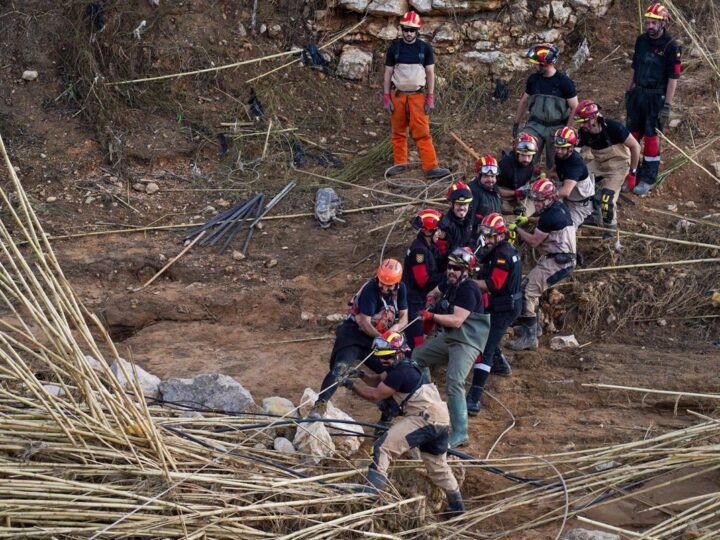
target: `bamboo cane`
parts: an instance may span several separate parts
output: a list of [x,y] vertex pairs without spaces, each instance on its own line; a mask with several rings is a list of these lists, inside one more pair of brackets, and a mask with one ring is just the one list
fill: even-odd
[[672,141],[661,131],[657,130],[658,135],[672,146],[677,150],[691,162],[712,178],[714,180],[718,183],[720,183],[720,178],[713,174],[689,154],[684,150],[677,145]]
[[[640,233],[626,231],[622,231],[618,229],[617,232],[620,235],[631,236],[654,240],[658,240],[666,242],[697,247],[703,247],[711,249],[720,249],[718,245],[693,242],[670,238],[666,238]],[[591,225],[584,225],[583,228],[600,231],[606,230],[604,228]]]
[[197,235],[195,239],[191,242],[177,255],[162,267],[160,270],[141,286],[132,290],[132,292],[138,292],[148,286],[153,282],[178,260],[184,255],[205,235],[206,231],[202,231],[201,233]]
[[587,387],[591,387],[607,389],[614,389],[647,393],[678,396],[683,396],[707,399],[720,399],[720,394],[706,394],[689,392],[671,391],[633,387],[595,383],[584,383],[580,386]]
[[602,271],[619,270],[665,266],[670,266],[705,263],[720,262],[720,258],[711,258],[709,259],[697,259],[676,261],[652,263],[643,263],[624,265],[610,266],[591,268],[574,269],[573,273],[585,273]]
[[450,131],[449,133],[451,137],[457,141],[468,154],[476,160],[479,160],[480,158],[479,154],[462,140],[454,131]]

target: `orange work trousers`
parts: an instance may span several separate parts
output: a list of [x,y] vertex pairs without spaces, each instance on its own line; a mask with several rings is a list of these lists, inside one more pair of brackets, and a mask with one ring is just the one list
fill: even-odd
[[437,156],[431,139],[429,116],[424,112],[425,94],[421,92],[410,94],[393,91],[391,97],[394,108],[391,118],[393,155],[395,165],[407,164],[408,158],[407,131],[408,127],[418,149],[423,170],[426,172],[438,167]]

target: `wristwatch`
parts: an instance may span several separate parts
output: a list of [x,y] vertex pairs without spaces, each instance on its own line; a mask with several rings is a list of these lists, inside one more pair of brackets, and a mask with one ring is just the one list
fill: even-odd
[[636,168],[630,168],[629,171],[630,174],[634,176],[636,176],[637,170]]

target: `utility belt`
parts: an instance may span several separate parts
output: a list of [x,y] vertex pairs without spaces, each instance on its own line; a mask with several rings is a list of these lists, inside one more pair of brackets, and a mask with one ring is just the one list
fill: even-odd
[[566,119],[559,122],[548,122],[539,118],[535,116],[530,116],[527,122],[537,123],[546,127],[553,127],[565,125]]
[[576,200],[566,199],[566,201],[572,203],[577,204],[581,204],[585,206],[590,202],[594,201],[594,196],[591,196],[584,199]]
[[392,88],[392,92],[393,91],[397,94],[412,95],[425,92],[424,91],[424,87],[422,87],[416,90],[408,91],[398,90],[393,84]]
[[523,298],[523,294],[521,290],[511,295],[496,296],[491,296],[490,301],[489,310],[493,312],[497,312],[512,311],[515,306],[515,302]]
[[574,263],[576,259],[576,253],[550,253],[545,256],[552,258],[559,264],[563,264]]
[[661,95],[665,93],[665,89],[663,88],[651,88],[639,86],[635,86],[634,88],[637,89],[643,93],[652,94],[656,94]]

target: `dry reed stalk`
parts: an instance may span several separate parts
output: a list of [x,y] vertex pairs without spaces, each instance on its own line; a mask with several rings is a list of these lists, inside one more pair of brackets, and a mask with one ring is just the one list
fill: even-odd
[[[630,236],[647,239],[656,240],[683,245],[713,249],[720,249],[720,245],[709,244],[703,243],[686,241],[672,238],[667,238],[635,232],[625,231],[618,229],[617,232],[619,235]],[[604,230],[603,228],[591,225],[584,225],[583,228],[600,231]]]
[[682,155],[708,175],[714,180],[718,183],[720,183],[720,179],[701,164],[689,154],[681,148],[666,136],[662,131],[658,130],[657,132],[660,137],[667,142],[682,154]]
[[145,288],[153,282],[178,260],[183,256],[205,235],[207,231],[203,231],[196,236],[194,240],[187,245],[179,254],[174,257],[167,263],[155,274],[141,286],[132,290],[132,292],[137,292]]
[[623,265],[588,268],[582,268],[574,270],[573,273],[585,273],[603,271],[620,270],[666,266],[677,266],[693,264],[707,263],[720,262],[720,258],[711,258],[707,259],[695,259],[689,260],[671,261],[652,263],[643,263]]

